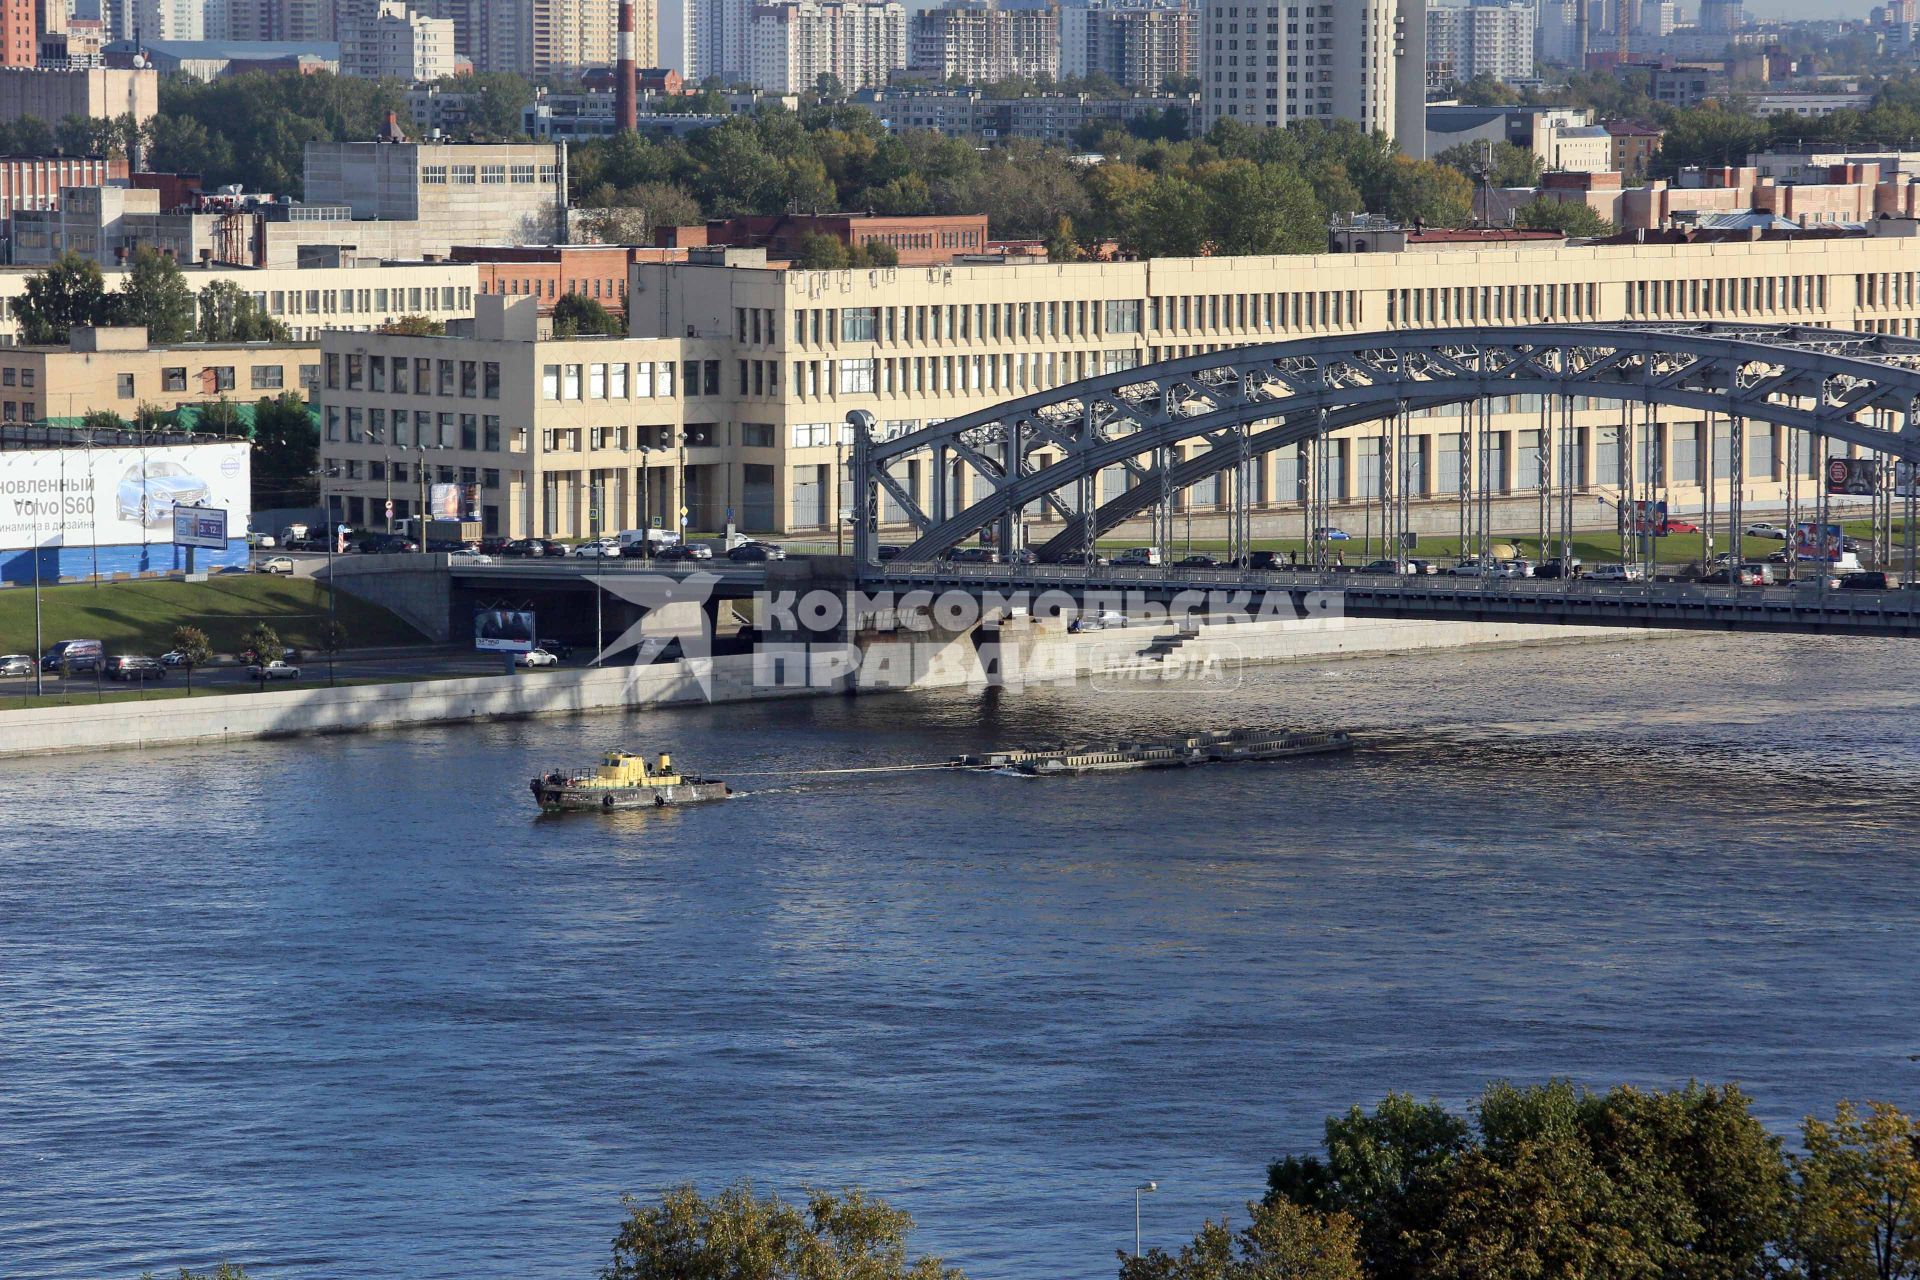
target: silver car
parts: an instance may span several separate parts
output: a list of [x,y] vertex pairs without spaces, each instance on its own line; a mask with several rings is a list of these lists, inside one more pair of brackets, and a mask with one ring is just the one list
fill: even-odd
[[18,654],[0,655],[0,677],[9,676],[21,676],[33,674],[36,664],[30,655]]

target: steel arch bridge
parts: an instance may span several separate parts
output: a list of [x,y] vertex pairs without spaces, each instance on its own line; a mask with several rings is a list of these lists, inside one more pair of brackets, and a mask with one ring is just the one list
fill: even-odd
[[[916,537],[898,558],[911,562],[937,560],[983,529],[996,529],[1001,547],[1016,550],[1021,511],[1039,503],[1059,516],[1064,527],[1037,551],[1044,560],[1091,548],[1096,536],[1187,488],[1287,445],[1307,444],[1351,426],[1494,397],[1533,396],[1569,407],[1576,396],[1647,408],[1676,407],[1771,424],[1911,462],[1920,459],[1920,340],[1793,326],[1710,324],[1542,325],[1329,336],[1227,349],[1093,377],[890,437],[876,431],[872,413],[852,411],[853,547],[860,573],[875,562],[882,494],[899,506]],[[931,461],[930,510],[901,484],[899,469],[914,458]],[[951,472],[957,464],[980,479],[986,495],[950,511]],[[1125,492],[1098,502],[1097,476],[1119,466],[1132,480]],[[1180,459],[1174,448],[1196,440],[1207,447]]]

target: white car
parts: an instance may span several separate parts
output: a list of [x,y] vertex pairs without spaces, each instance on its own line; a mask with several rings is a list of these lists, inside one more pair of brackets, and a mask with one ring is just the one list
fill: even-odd
[[557,666],[560,662],[554,655],[544,649],[536,648],[529,651],[516,655],[516,661],[518,665],[532,668],[536,667]]
[[20,676],[32,674],[37,666],[31,655],[19,654],[9,655],[0,655],[0,676]]
[[1593,581],[1640,581],[1645,577],[1644,572],[1640,565],[1625,563],[1602,563],[1592,567],[1587,576]]
[[302,669],[279,659],[274,659],[262,666],[258,665],[248,666],[247,671],[250,678],[263,681],[276,680],[299,680]]
[[619,558],[620,550],[617,543],[609,543],[601,541],[578,544],[570,554],[582,558]]
[[292,575],[295,570],[294,562],[291,557],[280,555],[265,558],[256,562],[254,567],[256,572],[272,574]]
[[1769,523],[1754,523],[1746,526],[1744,530],[1745,536],[1783,541],[1788,541],[1788,532],[1785,528]]
[[448,553],[448,565],[489,565],[494,563],[493,557],[476,551],[466,550],[459,550]]
[[1515,558],[1496,561],[1493,567],[1493,576],[1508,578],[1524,578],[1533,576],[1535,571],[1532,563],[1524,558]]

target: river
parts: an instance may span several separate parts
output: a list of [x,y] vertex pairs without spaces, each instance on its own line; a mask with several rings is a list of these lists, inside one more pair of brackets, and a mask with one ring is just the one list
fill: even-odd
[[[916,1243],[981,1277],[1105,1277],[1132,1241],[1134,1184],[1150,1177],[1145,1239],[1168,1245],[1261,1190],[1268,1159],[1314,1145],[1325,1114],[1397,1089],[1462,1104],[1488,1080],[1743,1084],[1781,1130],[1843,1096],[1917,1100],[1920,889],[1913,838],[1920,728],[1912,645],[1866,640],[1686,636],[1640,643],[1439,654],[1249,670],[1237,685],[935,694],[714,708],[0,764],[0,1277],[109,1280],[230,1257],[265,1279],[591,1277],[606,1259],[625,1193],[750,1177],[766,1189],[859,1183],[917,1216]],[[935,773],[827,778],[762,773],[931,760],[995,744],[1241,723],[1356,728],[1364,744],[1351,758],[1062,781]],[[524,779],[614,745],[673,749],[683,766],[731,777],[748,793],[724,804],[658,814],[536,818]]]

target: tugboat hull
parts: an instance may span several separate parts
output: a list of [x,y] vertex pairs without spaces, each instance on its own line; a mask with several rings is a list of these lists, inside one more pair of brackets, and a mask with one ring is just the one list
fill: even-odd
[[724,782],[687,781],[659,786],[620,788],[579,788],[551,782],[546,779],[534,779],[530,785],[533,795],[542,810],[553,812],[575,812],[641,809],[694,804],[725,799],[732,793]]

